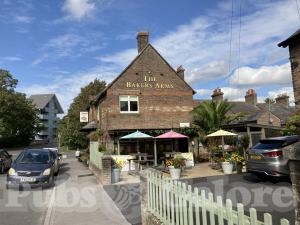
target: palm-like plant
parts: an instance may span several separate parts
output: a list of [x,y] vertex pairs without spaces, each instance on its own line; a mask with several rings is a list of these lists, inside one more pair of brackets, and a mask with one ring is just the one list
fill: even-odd
[[224,125],[228,124],[233,121],[241,117],[243,115],[239,114],[234,114],[230,113],[230,111],[234,105],[230,104],[227,100],[224,101],[208,101],[204,102],[193,110],[194,118],[194,124],[197,128],[198,126],[199,133],[205,135],[215,131],[219,129]]

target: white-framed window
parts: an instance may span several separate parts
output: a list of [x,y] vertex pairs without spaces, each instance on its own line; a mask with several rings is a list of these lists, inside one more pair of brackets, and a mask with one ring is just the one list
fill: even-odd
[[138,96],[121,96],[119,97],[120,107],[120,112],[123,113],[138,113],[139,111],[139,105]]

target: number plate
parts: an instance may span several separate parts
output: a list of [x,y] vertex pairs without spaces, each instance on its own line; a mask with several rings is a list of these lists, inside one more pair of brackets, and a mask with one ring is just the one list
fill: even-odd
[[260,160],[263,158],[259,155],[250,155],[250,159],[255,160]]
[[23,182],[35,182],[36,180],[36,178],[30,177],[24,177],[20,178],[20,181]]

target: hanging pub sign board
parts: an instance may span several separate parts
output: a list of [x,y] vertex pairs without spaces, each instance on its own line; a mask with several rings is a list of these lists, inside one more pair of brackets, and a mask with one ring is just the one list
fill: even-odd
[[88,112],[80,112],[80,122],[88,122]]
[[180,128],[190,127],[190,123],[180,123]]

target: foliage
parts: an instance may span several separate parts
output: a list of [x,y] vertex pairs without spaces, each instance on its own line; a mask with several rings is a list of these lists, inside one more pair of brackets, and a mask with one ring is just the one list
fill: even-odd
[[223,126],[230,123],[231,122],[240,118],[244,115],[240,114],[231,114],[230,111],[233,107],[234,105],[230,104],[227,100],[223,101],[207,101],[198,106],[193,110],[194,118],[194,124],[197,128],[198,130],[199,136],[204,136],[215,131],[222,128],[222,126]]
[[105,146],[106,145],[100,144],[99,143],[98,151],[101,152],[106,152],[107,150]]
[[297,113],[297,114],[288,118],[287,123],[283,131],[283,135],[300,135],[300,113]]
[[269,97],[265,99],[264,102],[270,104],[276,103],[274,102],[276,101],[272,98],[269,98]]
[[232,163],[232,161],[231,154],[227,152],[223,155],[224,156],[220,158],[220,161],[223,162],[228,162]]
[[103,136],[104,132],[102,129],[98,128],[98,129],[95,130],[97,131],[94,131],[88,134],[87,136],[90,140],[91,141],[99,141],[99,139]]
[[115,161],[114,159],[114,168],[118,168],[118,169],[122,170],[122,169],[125,165],[126,161],[125,163],[125,160],[120,159],[116,159]]
[[32,103],[31,100],[27,99],[25,94],[21,93],[15,91],[18,81],[11,75],[9,71],[4,70],[0,69],[0,145],[4,147],[20,145],[27,145],[32,141],[34,137],[42,128],[40,125],[39,120],[37,115],[38,111]]
[[231,157],[231,161],[237,163],[243,163],[245,160],[245,158],[236,152],[235,152],[233,153],[232,153]]
[[250,139],[248,135],[246,134],[244,134],[239,140],[239,144],[244,150],[248,149],[250,141]]
[[68,146],[75,149],[78,148],[86,148],[88,145],[88,138],[86,134],[80,131],[81,129],[87,123],[80,123],[80,112],[85,111],[89,108],[90,102],[90,97],[98,94],[106,87],[106,82],[96,79],[92,82],[91,82],[86,86],[80,89],[82,90],[77,97],[75,97],[69,109],[67,114],[61,121],[59,125],[58,131],[61,137],[60,141],[62,146]]
[[166,162],[166,166],[168,167],[173,166],[175,168],[180,168],[184,166],[185,166],[185,159],[181,157],[177,157],[175,158],[167,159]]

